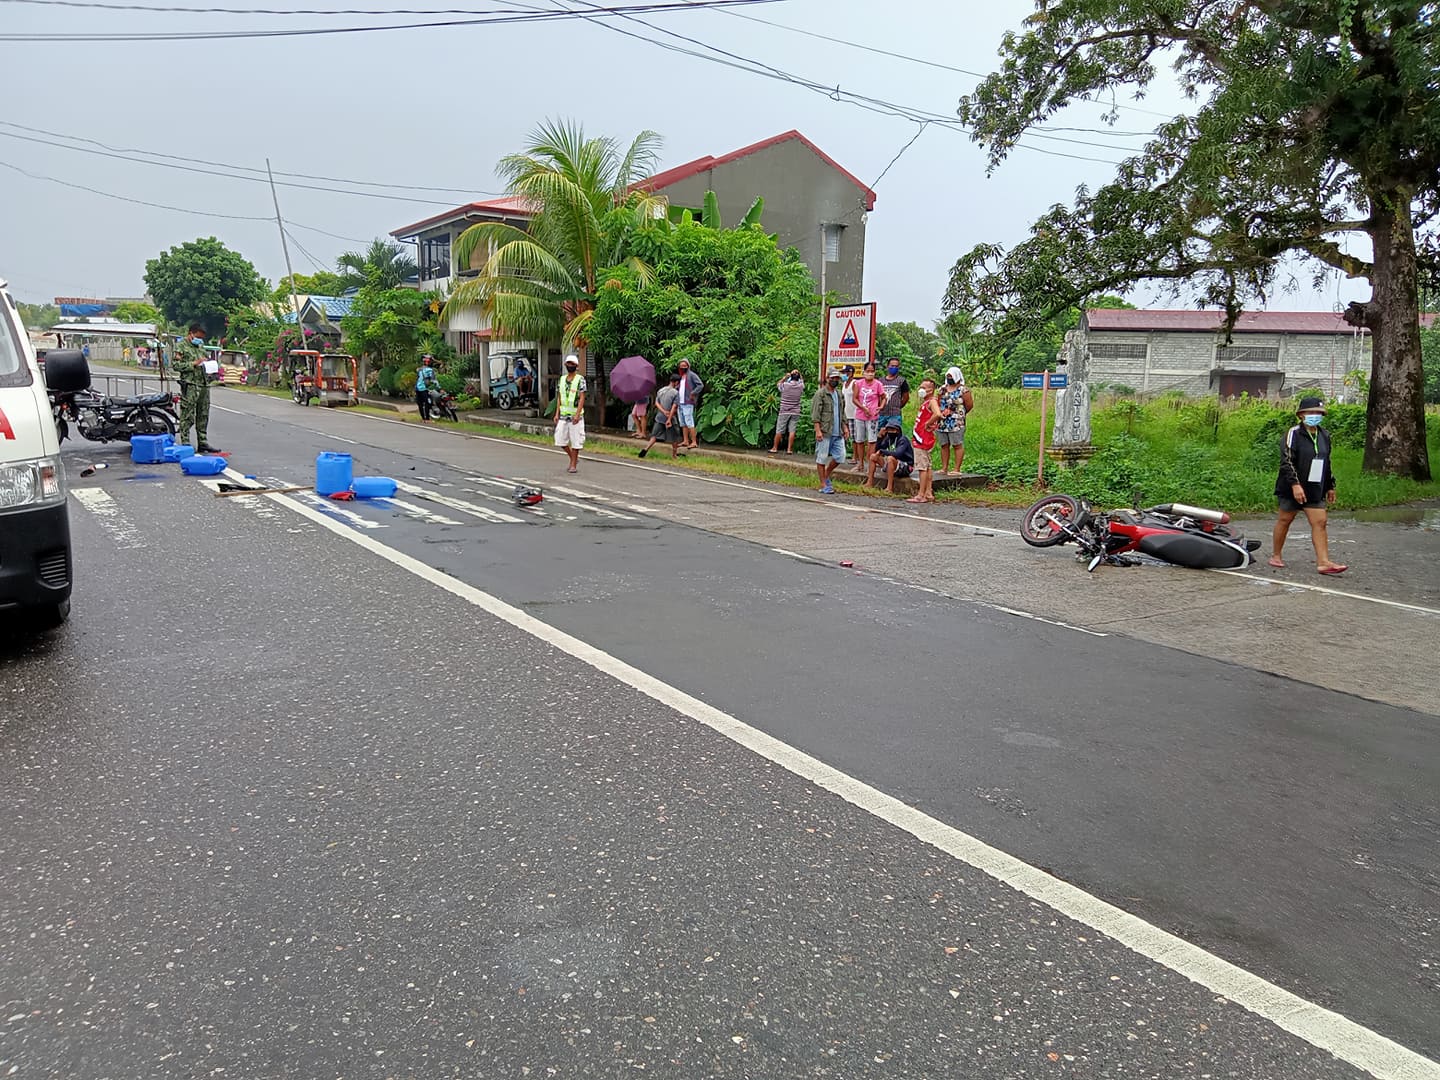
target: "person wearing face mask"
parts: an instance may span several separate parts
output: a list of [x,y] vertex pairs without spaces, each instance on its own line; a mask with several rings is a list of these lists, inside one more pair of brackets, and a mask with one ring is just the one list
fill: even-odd
[[832,370],[812,398],[811,418],[814,425],[816,442],[816,462],[821,494],[834,494],[831,478],[836,468],[846,461],[844,430],[844,407],[840,373]]
[[578,356],[572,354],[566,356],[564,363],[565,373],[557,386],[557,403],[555,419],[554,444],[565,450],[569,459],[568,473],[578,473],[579,454],[585,443],[584,409],[587,386],[585,378],[578,373],[579,361]]
[[883,388],[883,394],[877,426],[878,430],[882,432],[893,425],[903,428],[902,411],[909,401],[911,392],[908,382],[900,373],[900,361],[893,357],[886,361],[885,373],[879,378]]
[[[173,351],[171,364],[172,374],[179,385],[181,396],[179,415],[179,427],[176,437],[179,444],[195,446],[196,450],[203,453],[216,453],[217,449],[208,443],[208,423],[210,408],[210,394],[209,381],[203,366],[206,359],[204,327],[193,323]],[[190,444],[188,436],[193,426],[196,441]]]
[[1272,537],[1271,567],[1283,568],[1282,550],[1291,524],[1299,512],[1303,511],[1310,526],[1312,543],[1316,554],[1318,573],[1337,576],[1349,567],[1331,560],[1328,552],[1327,505],[1335,502],[1336,488],[1330,462],[1331,436],[1322,426],[1326,407],[1320,397],[1301,398],[1296,412],[1301,422],[1287,431],[1282,441],[1280,466],[1275,488],[1279,510]]

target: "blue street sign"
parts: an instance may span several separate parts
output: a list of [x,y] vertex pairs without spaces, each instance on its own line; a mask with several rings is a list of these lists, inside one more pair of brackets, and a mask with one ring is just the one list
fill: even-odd
[[[1045,373],[1041,372],[1034,373],[1022,373],[1022,380],[1021,387],[1027,389],[1044,389],[1044,379]],[[1068,374],[1061,372],[1054,372],[1049,375],[1049,388],[1054,389],[1062,389],[1068,386]]]

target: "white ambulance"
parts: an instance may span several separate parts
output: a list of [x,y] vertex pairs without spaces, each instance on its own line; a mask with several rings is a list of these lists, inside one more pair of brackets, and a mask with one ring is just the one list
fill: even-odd
[[24,625],[48,627],[62,623],[69,615],[71,587],[71,544],[64,476],[59,454],[59,442],[41,370],[5,281],[0,279],[0,631]]

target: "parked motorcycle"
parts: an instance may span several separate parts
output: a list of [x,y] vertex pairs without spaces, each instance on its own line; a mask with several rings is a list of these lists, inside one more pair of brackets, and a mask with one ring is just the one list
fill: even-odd
[[438,418],[458,422],[458,413],[455,407],[456,396],[436,386],[430,392],[430,402],[433,413]]
[[111,398],[91,390],[72,393],[50,393],[50,399],[59,437],[62,442],[68,437],[70,423],[74,422],[82,436],[90,441],[103,442],[127,440],[133,435],[174,434],[178,427],[172,395],[162,393],[123,398]]
[[1187,568],[1232,569],[1250,565],[1252,553],[1260,547],[1259,540],[1247,540],[1229,527],[1230,516],[1222,511],[1176,503],[1141,508],[1098,511],[1084,500],[1063,493],[1044,497],[1025,511],[1021,526],[1021,537],[1032,546],[1044,548],[1074,542],[1079,548],[1077,559],[1087,562],[1091,573],[1101,564],[1134,566],[1142,561],[1134,553]]

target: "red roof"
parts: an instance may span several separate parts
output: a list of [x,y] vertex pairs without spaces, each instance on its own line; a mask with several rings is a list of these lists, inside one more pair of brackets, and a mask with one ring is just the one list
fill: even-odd
[[797,130],[791,130],[719,157],[706,156],[675,167],[650,177],[634,186],[641,189],[658,192],[674,184],[725,164],[730,163],[782,143],[793,140],[798,141],[810,150],[825,163],[846,178],[864,193],[865,210],[873,210],[876,197],[875,192],[821,150]]
[[472,202],[393,231],[389,235],[398,238],[412,236],[430,227],[448,221],[486,215],[492,216],[531,217],[534,211],[533,206],[522,197],[508,196],[484,202]]
[[[1217,332],[1223,327],[1224,313],[1218,310],[1174,310],[1088,309],[1085,316],[1091,331],[1130,331]],[[1273,311],[1241,312],[1234,329],[1235,333],[1354,334],[1355,328],[1335,312]]]

